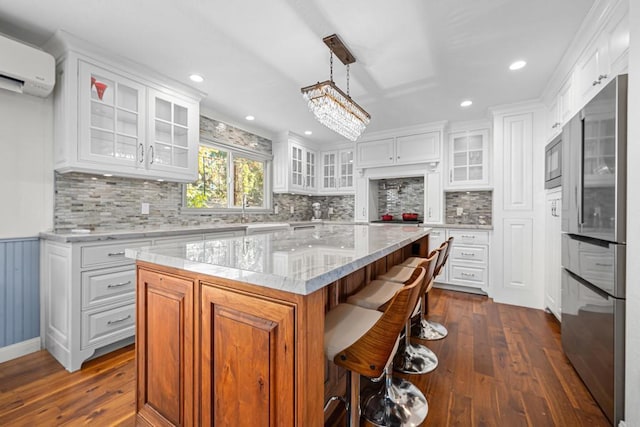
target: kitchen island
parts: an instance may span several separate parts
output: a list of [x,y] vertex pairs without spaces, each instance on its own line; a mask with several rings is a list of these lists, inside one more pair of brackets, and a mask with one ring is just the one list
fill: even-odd
[[316,228],[131,249],[126,249],[126,255],[137,260],[136,348],[137,358],[137,420],[144,425],[275,425],[319,426],[324,423],[323,406],[327,394],[344,393],[343,372],[324,359],[323,338],[325,312],[389,267],[413,254],[426,256],[430,228],[412,226],[374,225],[324,226]]

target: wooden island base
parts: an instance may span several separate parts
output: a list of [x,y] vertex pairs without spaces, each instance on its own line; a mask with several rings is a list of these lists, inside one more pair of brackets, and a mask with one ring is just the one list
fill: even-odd
[[157,265],[141,261],[137,261],[137,323],[136,340],[137,386],[137,420],[141,425],[220,426],[321,426],[330,413],[323,414],[323,404],[328,396],[345,393],[344,372],[325,359],[323,349],[324,313],[359,289],[374,277],[413,254],[426,256],[428,235],[308,295],[301,295]]

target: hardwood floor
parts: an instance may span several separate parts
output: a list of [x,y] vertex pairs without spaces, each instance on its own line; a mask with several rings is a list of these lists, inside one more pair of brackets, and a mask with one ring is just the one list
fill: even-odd
[[[430,302],[432,319],[444,323],[450,332],[444,340],[427,342],[428,346],[439,356],[439,366],[433,373],[419,376],[406,376],[426,393],[429,404],[429,413],[424,426],[564,426],[609,426],[608,422],[563,354],[560,343],[559,325],[553,316],[537,310],[498,304],[485,297],[462,293],[434,289]],[[134,426],[135,383],[134,348],[131,346],[86,363],[81,371],[69,374],[44,350],[0,365],[0,426],[60,426],[65,425]]]

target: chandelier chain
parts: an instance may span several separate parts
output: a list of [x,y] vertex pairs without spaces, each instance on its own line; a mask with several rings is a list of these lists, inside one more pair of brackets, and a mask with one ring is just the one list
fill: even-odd
[[333,51],[330,51],[330,81],[334,82],[333,81]]
[[346,78],[347,96],[351,97],[350,96],[350,88],[349,84],[350,80],[350,64],[347,64],[346,67]]

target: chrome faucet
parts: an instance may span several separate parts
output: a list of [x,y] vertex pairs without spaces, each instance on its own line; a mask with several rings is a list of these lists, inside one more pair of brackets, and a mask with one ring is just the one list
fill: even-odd
[[247,206],[247,197],[246,193],[243,193],[242,196],[242,206],[241,223],[247,223],[248,221],[248,217],[245,210]]

